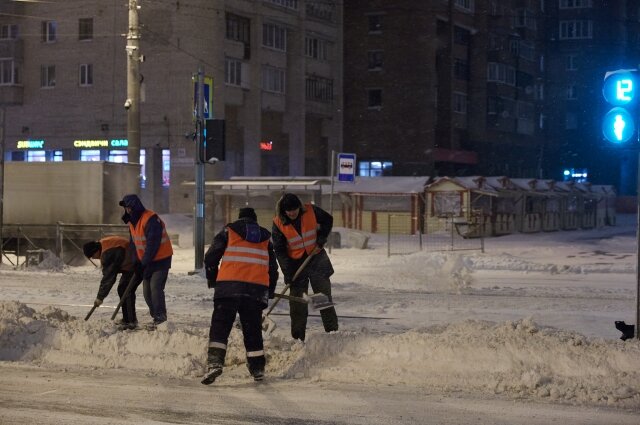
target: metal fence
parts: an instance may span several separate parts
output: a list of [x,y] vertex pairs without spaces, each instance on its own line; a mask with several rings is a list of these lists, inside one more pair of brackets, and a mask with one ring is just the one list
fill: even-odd
[[424,234],[417,225],[418,231],[413,234],[406,229],[411,229],[411,217],[405,214],[388,214],[386,234],[387,255],[404,255],[424,251],[443,251],[476,250],[484,251],[484,241],[483,232],[477,230],[474,223],[461,222],[453,217],[447,218],[444,228],[436,232]]
[[86,242],[100,239],[106,235],[120,235],[128,237],[128,226],[112,224],[72,224],[60,222],[54,225],[41,225],[7,224],[3,225],[2,258],[10,263],[15,269],[30,266],[32,262],[37,264],[37,259],[42,257],[42,252],[51,251],[66,264],[73,264],[84,263],[86,260],[83,254],[82,245]]

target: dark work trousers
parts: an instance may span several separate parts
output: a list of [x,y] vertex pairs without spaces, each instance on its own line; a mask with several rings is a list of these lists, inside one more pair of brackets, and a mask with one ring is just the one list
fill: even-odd
[[214,300],[214,309],[211,320],[211,324],[209,334],[209,341],[227,345],[228,339],[235,320],[236,314],[239,314],[247,357],[256,356],[263,356],[262,319],[262,313],[263,307],[261,303],[253,299],[242,297],[233,297]]
[[150,278],[143,280],[143,292],[145,300],[149,308],[149,312],[153,319],[154,323],[158,324],[167,320],[167,315],[164,290],[168,275],[169,269],[154,271]]
[[129,294],[122,304],[123,323],[137,323],[137,319],[135,307],[135,299],[136,301],[135,291],[142,281],[142,280],[132,272],[123,272],[118,284],[117,290],[118,294],[121,299],[128,285],[133,281],[131,290]]
[[[297,280],[290,290],[290,295],[297,297],[302,297],[308,290],[309,282],[314,293],[321,293],[327,296],[330,301],[332,301],[330,279],[326,277],[311,276],[302,280]],[[290,301],[291,332],[292,338],[303,340],[305,339],[308,311],[308,305],[300,302]],[[334,307],[319,310],[325,331],[329,332],[338,330],[338,318]]]

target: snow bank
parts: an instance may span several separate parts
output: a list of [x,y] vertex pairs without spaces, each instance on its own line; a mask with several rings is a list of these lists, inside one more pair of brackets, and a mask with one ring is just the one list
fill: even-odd
[[[497,394],[515,398],[539,398],[582,404],[611,405],[640,408],[640,341],[626,342],[587,338],[577,333],[541,327],[529,320],[496,324],[487,322],[467,321],[391,334],[367,330],[334,332],[330,334],[311,332],[306,344],[294,342],[280,330],[265,342],[268,358],[267,374],[284,379],[305,378],[320,381],[405,386],[434,391],[456,391]],[[57,367],[115,368],[176,377],[197,377],[203,374],[206,358],[207,333],[205,328],[167,326],[166,330],[117,332],[107,320],[85,321],[56,308],[48,307],[38,312],[18,302],[0,302],[0,360],[20,361]],[[231,336],[223,380],[244,382],[247,378],[241,334],[235,328]]]

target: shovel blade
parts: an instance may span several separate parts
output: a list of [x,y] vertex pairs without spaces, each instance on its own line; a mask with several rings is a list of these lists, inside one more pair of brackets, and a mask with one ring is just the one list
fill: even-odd
[[327,295],[320,293],[310,295],[306,295],[305,298],[308,302],[311,307],[316,310],[321,310],[332,307],[334,306],[334,302],[330,301]]

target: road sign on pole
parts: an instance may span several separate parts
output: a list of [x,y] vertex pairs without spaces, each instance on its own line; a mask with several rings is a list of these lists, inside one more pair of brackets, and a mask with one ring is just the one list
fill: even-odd
[[[213,77],[203,76],[203,100],[204,98],[203,106],[202,117],[204,120],[213,119]],[[198,117],[198,100],[199,96],[198,89],[198,81],[195,77],[193,80],[193,100],[193,116],[195,121]]]
[[354,183],[355,181],[356,155],[349,153],[338,153],[338,180],[344,182],[350,182]]

